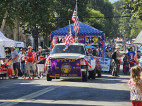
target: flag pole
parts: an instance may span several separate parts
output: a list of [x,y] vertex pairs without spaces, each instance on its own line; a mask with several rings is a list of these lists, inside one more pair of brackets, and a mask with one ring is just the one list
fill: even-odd
[[[76,38],[77,40],[77,32],[75,30],[75,41],[77,44]],[[77,11],[77,15],[78,13],[78,7],[76,11]],[[77,6],[77,0],[76,1],[76,8]]]

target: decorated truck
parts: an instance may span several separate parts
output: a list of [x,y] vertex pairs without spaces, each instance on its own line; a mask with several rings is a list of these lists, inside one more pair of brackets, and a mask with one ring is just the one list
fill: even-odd
[[65,77],[66,78],[78,78],[83,80],[81,81],[87,81],[89,77],[90,78],[95,79],[96,75],[96,69],[95,71],[96,63],[95,57],[94,57],[88,53],[88,50],[87,50],[85,45],[80,43],[74,43],[70,45],[66,45],[65,43],[58,43],[60,44],[56,44],[54,48],[52,50],[48,58],[47,59],[46,65],[47,67],[47,81],[50,81],[55,78]]

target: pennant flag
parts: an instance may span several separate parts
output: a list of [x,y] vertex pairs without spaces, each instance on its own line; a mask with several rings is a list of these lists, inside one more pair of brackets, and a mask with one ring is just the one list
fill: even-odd
[[77,8],[77,2],[75,8],[75,9],[72,16],[72,20],[74,23],[74,30],[77,34],[79,31],[79,21]]

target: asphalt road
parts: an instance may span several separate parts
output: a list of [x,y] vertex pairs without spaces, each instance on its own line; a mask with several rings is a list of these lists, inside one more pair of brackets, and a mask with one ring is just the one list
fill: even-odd
[[67,79],[54,79],[53,81],[49,82],[46,81],[45,78],[39,80],[39,79],[32,80],[22,79],[21,78],[16,80],[0,80],[0,106],[12,106],[10,105],[19,106],[55,106],[53,105],[62,106],[73,106],[77,105],[82,106],[84,105],[87,106],[91,105],[96,106],[131,106],[131,104],[129,98],[129,90],[128,86],[126,82],[129,78],[129,76],[120,75],[120,77],[113,77],[109,74],[104,72],[102,78],[97,78],[94,80],[90,80],[87,82],[82,82],[81,80]]

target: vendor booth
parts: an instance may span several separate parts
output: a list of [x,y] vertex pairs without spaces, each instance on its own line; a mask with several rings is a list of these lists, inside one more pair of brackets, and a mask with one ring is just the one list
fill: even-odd
[[24,42],[20,42],[12,40],[4,36],[4,35],[1,31],[0,34],[0,50],[1,50],[0,54],[0,58],[5,58],[5,48],[8,47],[24,47]]
[[24,42],[20,42],[12,40],[4,36],[4,35],[1,31],[0,33],[0,46],[9,47],[13,46],[16,47],[24,47]]
[[[93,36],[101,37],[103,41],[104,39],[104,32],[97,29],[84,23],[80,22],[79,23],[79,31],[77,35],[78,39],[78,42],[81,43],[85,43],[85,37],[95,37]],[[66,36],[68,32],[68,27],[70,26],[66,26],[64,27],[59,29],[52,32],[51,33],[50,38],[51,42],[53,38],[55,36],[61,37],[65,37]],[[74,38],[75,36],[75,31],[73,30],[74,24],[69,25],[71,26],[71,31]]]

